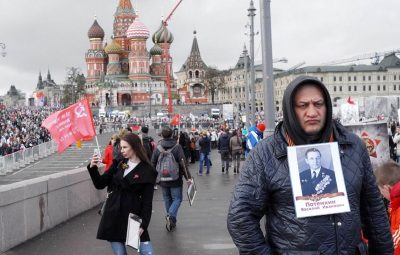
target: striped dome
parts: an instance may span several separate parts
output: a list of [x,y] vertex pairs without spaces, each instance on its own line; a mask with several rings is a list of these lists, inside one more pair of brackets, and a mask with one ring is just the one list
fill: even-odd
[[96,19],[95,18],[94,22],[88,31],[88,36],[90,39],[95,38],[99,38],[103,39],[105,35],[104,30],[102,28],[98,23]]
[[163,24],[163,22],[161,22],[161,24],[158,30],[154,33],[152,37],[152,41],[155,43],[164,43],[166,42],[170,44],[173,42],[174,38],[172,34]]
[[128,39],[129,38],[142,38],[146,39],[149,38],[150,34],[148,29],[147,28],[139,19],[139,17],[136,17],[136,18],[129,27],[126,33]]
[[162,55],[163,51],[163,49],[157,44],[155,44],[150,50],[150,54],[153,55]]
[[111,43],[106,46],[105,49],[104,49],[107,54],[118,54],[122,52],[122,49],[120,45],[113,39]]

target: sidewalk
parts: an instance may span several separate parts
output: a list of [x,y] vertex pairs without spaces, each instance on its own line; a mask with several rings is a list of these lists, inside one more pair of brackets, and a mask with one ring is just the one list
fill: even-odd
[[[190,255],[194,254],[209,255],[237,255],[238,252],[229,235],[226,225],[226,217],[232,190],[238,176],[233,174],[231,169],[229,175],[221,173],[221,164],[218,152],[214,149],[211,154],[212,166],[210,175],[197,176],[198,164],[190,164],[190,171],[195,179],[198,191],[194,205],[190,208],[186,194],[186,189],[184,189],[184,198],[178,214],[178,221],[176,230],[168,233],[165,228],[165,212],[161,188],[155,191],[153,203],[153,213],[149,229],[151,239],[156,255]],[[112,254],[110,245],[105,241],[96,240],[97,229],[100,217],[97,213],[98,208],[94,208],[23,244],[4,253],[4,255],[69,255],[73,254],[82,255],[101,255]],[[129,250],[129,254],[137,254],[133,250]]]

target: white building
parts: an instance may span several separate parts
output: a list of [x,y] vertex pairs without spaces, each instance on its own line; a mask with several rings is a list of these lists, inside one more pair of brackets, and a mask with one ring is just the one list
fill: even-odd
[[[284,92],[289,83],[297,77],[303,75],[307,75],[316,77],[322,81],[327,87],[331,95],[333,106],[337,106],[338,99],[346,99],[350,96],[356,98],[378,96],[396,96],[400,97],[400,59],[393,53],[385,56],[379,64],[375,65],[357,65],[335,66],[310,66],[288,71],[283,71],[278,69],[274,69],[275,100],[276,111],[279,116],[282,110],[282,101]],[[245,102],[246,98],[245,93],[245,84],[246,78],[244,55],[242,54],[234,68],[230,69],[225,77],[225,85],[224,89],[219,90],[216,96],[216,102],[221,103],[230,102],[234,104],[234,109],[243,112],[245,108]],[[264,96],[263,92],[262,69],[261,65],[255,65],[256,109],[258,111],[263,111]],[[250,74],[247,73],[248,77],[247,81],[250,83]]]

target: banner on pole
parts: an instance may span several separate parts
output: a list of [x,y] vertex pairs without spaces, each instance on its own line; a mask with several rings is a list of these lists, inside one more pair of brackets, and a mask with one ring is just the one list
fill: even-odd
[[79,140],[89,140],[93,139],[96,135],[95,127],[93,122],[91,110],[87,99],[85,99],[65,109],[56,112],[47,117],[42,123],[42,127],[48,129],[52,137],[58,145],[58,152],[61,153],[73,143]]

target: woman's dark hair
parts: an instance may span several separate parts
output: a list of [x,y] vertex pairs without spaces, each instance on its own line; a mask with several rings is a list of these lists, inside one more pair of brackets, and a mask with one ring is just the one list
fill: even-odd
[[237,131],[235,130],[233,130],[232,135],[233,136],[237,135]]
[[121,137],[121,141],[122,140],[126,142],[130,145],[132,149],[140,160],[150,165],[152,165],[149,158],[148,159],[147,154],[144,147],[143,148],[142,142],[139,136],[133,133],[129,133]]

